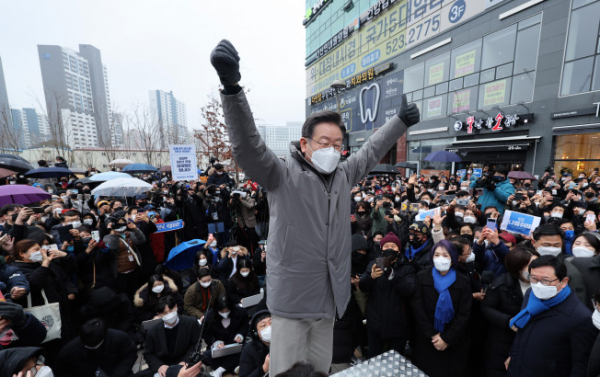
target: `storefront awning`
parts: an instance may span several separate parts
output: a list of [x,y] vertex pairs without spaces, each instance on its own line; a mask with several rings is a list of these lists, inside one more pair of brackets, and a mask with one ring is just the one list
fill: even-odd
[[596,133],[600,132],[600,123],[592,123],[594,124],[575,125],[569,126],[565,126],[553,127],[553,135],[555,136],[562,135],[581,134]]
[[541,136],[515,136],[511,137],[483,139],[461,140],[453,142],[453,143],[444,149],[458,154],[465,161],[495,161],[512,162],[525,161],[525,153],[533,143],[541,138]]

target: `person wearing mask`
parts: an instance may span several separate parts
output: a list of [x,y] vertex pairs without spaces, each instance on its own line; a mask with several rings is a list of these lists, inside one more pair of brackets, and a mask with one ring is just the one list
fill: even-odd
[[80,220],[79,213],[73,210],[63,210],[63,213],[59,214],[60,223],[52,227],[49,233],[54,239],[58,245],[62,245],[67,240],[61,239],[61,232],[59,229],[70,225],[74,229],[79,228],[82,224]]
[[498,229],[493,230],[486,227],[485,226],[481,232],[481,234],[473,244],[473,251],[477,259],[482,267],[482,271],[493,271],[495,278],[506,272],[504,260],[509,251],[509,249],[499,237]]
[[66,160],[61,156],[57,156],[56,159],[55,167],[69,168],[68,167]]
[[233,305],[226,296],[219,296],[217,300],[216,307],[210,308],[204,320],[207,321],[205,332],[203,338],[208,346],[202,358],[205,365],[211,366],[214,370],[211,374],[212,377],[221,377],[224,372],[233,372],[240,363],[240,353],[213,359],[212,356],[212,350],[217,349],[221,349],[228,345],[236,343],[240,344],[244,344],[246,334],[248,334],[249,328],[248,315],[245,309],[237,305]]
[[578,300],[568,283],[567,268],[563,260],[550,255],[543,255],[530,263],[529,269],[531,288],[524,296],[522,310],[509,321],[509,327],[517,333],[506,363],[508,377],[525,376],[586,376],[590,352],[598,333],[592,322],[592,311]]
[[[116,259],[116,254],[107,247],[101,239],[99,242],[90,238],[84,238],[81,243],[75,242],[75,257],[78,267],[78,277],[80,278],[84,288],[81,294],[88,295],[94,289],[106,287],[116,291],[116,279],[112,271],[112,267]],[[79,250],[80,245],[84,250]]]
[[[30,293],[30,286],[28,281],[24,274],[20,271],[16,265],[6,263],[6,259],[0,255],[0,293],[7,299],[18,300]],[[9,237],[11,236],[5,235],[4,237]]]
[[482,208],[490,207],[494,207],[502,214],[504,211],[504,207],[509,197],[515,193],[515,188],[507,179],[507,177],[509,170],[506,165],[498,165],[492,175],[472,181],[470,189],[481,188],[485,189],[483,195],[478,198],[477,204],[480,204]]
[[[272,314],[273,332],[270,374],[275,375],[286,370],[298,360],[307,360],[315,365],[317,370],[328,370],[332,357],[331,345],[335,315],[343,316],[351,294],[351,285],[347,283],[351,265],[350,255],[351,245],[350,207],[347,202],[351,190],[380,160],[409,127],[417,123],[420,117],[418,108],[403,96],[398,113],[369,138],[362,148],[341,162],[345,129],[339,113],[324,111],[313,114],[304,122],[301,140],[290,145],[290,157],[280,160],[264,143],[257,131],[249,104],[239,83],[239,55],[229,41],[222,40],[212,53],[211,60],[224,87],[221,97],[227,129],[232,146],[233,156],[245,173],[268,191],[271,215],[269,249],[267,256],[268,284],[267,301]],[[289,338],[300,340],[290,344]]]
[[245,344],[240,357],[239,373],[239,377],[261,377],[269,372],[271,329],[271,313],[267,310],[262,310],[254,314],[250,322],[250,335],[251,341]]
[[111,232],[104,237],[104,244],[109,248],[112,253],[116,254],[111,270],[116,278],[117,286],[117,291],[121,293],[126,293],[128,297],[132,298],[138,286],[139,273],[141,264],[141,256],[136,247],[145,243],[145,235],[139,230],[135,224],[127,221],[127,219],[120,217],[107,225]]
[[221,252],[221,258],[219,263],[216,267],[219,278],[224,285],[239,269],[238,264],[243,259],[251,260],[247,256],[248,253],[246,248],[239,245],[239,243],[234,239],[230,239]]
[[62,348],[54,364],[53,370],[55,377],[93,377],[100,376],[123,377],[131,376],[131,370],[137,358],[137,349],[134,343],[125,332],[109,328],[102,319],[96,318],[87,321],[81,326],[80,335],[69,342]]
[[402,245],[399,239],[392,233],[388,233],[381,241],[384,264],[379,264],[377,259],[369,265],[366,272],[360,278],[359,287],[362,292],[368,293],[366,317],[370,358],[380,355],[384,352],[383,343],[387,342],[391,348],[403,355],[409,333],[407,323],[406,303],[413,294],[415,289],[415,271],[402,252]]
[[[360,201],[357,205],[353,221],[351,218],[352,230],[353,234],[367,235],[371,235],[372,224],[372,220],[370,214],[371,210],[367,202]],[[362,198],[359,192],[355,198]]]
[[458,252],[453,244],[446,239],[434,246],[430,255],[433,265],[417,275],[417,280],[415,293],[411,303],[417,324],[412,359],[414,364],[430,377],[447,376],[465,376],[468,366],[469,344],[468,323],[471,309],[472,295],[470,284],[467,278],[455,271],[458,263]]
[[172,296],[168,295],[160,298],[157,303],[156,310],[157,315],[163,320],[163,323],[155,325],[149,328],[146,336],[146,340],[144,348],[144,358],[148,364],[151,372],[156,373],[161,377],[165,377],[170,366],[173,366],[181,363],[188,362],[190,357],[194,351],[198,340],[200,336],[200,326],[196,318],[188,316],[178,315],[178,310],[176,301]]
[[575,230],[574,225],[572,221],[568,219],[560,219],[554,223],[564,232],[565,254],[570,256],[572,253],[572,248],[573,242],[575,238]]
[[208,177],[207,186],[212,185],[219,186],[224,185],[229,186],[233,186],[235,183],[226,171],[223,165],[219,163],[214,165],[214,173]]
[[214,306],[219,296],[226,296],[226,290],[223,284],[217,279],[213,279],[209,269],[199,269],[197,275],[197,281],[188,288],[184,297],[184,307],[185,313],[198,319],[202,319],[204,316],[209,306]]
[[431,266],[431,252],[433,244],[433,240],[429,236],[429,228],[425,222],[417,221],[409,226],[409,242],[405,248],[405,256],[417,272],[423,269],[426,269]]
[[[45,325],[41,323],[38,319],[29,313],[26,313],[21,305],[12,302],[4,301],[3,295],[0,293],[0,334],[4,334],[1,339],[0,344],[0,350],[8,348],[20,347],[37,346],[41,344],[46,339],[47,331]],[[13,332],[11,337],[9,330]]]
[[133,304],[124,293],[118,293],[107,287],[101,287],[91,291],[88,298],[78,311],[80,320],[84,321],[96,318],[102,319],[108,328],[114,329],[128,333],[133,333],[133,327],[135,318]]
[[153,274],[156,267],[156,262],[153,250],[152,248],[151,237],[157,230],[155,223],[151,221],[146,211],[141,208],[135,207],[131,207],[128,211],[128,220],[134,223],[143,234],[145,238],[145,242],[141,244],[137,247],[141,257],[141,279],[146,279]]
[[[587,296],[586,285],[583,275],[575,265],[570,261],[565,260],[564,247],[564,232],[554,224],[546,224],[537,227],[533,233],[533,238],[532,245],[541,256],[549,255],[557,258],[564,263],[567,269],[568,283],[571,289],[584,305],[589,305],[591,296]],[[594,290],[590,292],[596,292]]]
[[[596,339],[592,348],[587,373],[587,377],[596,377],[600,375],[600,334]],[[592,320],[593,324],[596,329],[600,330],[600,290],[594,294],[593,307],[593,311]]]
[[382,196],[382,199],[377,200],[375,206],[371,212],[370,216],[372,220],[372,224],[371,231],[374,235],[375,232],[385,232],[388,226],[388,224],[386,212],[390,211],[393,205],[393,200],[390,195],[387,194]]
[[510,349],[516,334],[509,326],[509,322],[521,309],[524,295],[530,287],[528,265],[539,256],[537,252],[524,246],[518,246],[509,252],[505,259],[507,271],[495,279],[489,287],[481,305],[481,312],[489,324],[485,337],[483,358],[485,365],[484,377],[498,377],[507,375],[504,363],[508,357]]
[[39,377],[53,377],[54,375],[52,370],[49,366],[45,365],[45,359],[43,355],[44,349],[39,347],[16,347],[0,351],[0,376],[13,377],[28,377],[32,376]]
[[586,291],[588,295],[586,301],[582,301],[591,308],[591,299],[594,298],[594,292],[600,291],[600,241],[597,237],[590,233],[584,233],[577,237],[573,244],[573,251],[575,258],[571,259],[570,262],[581,274],[584,282]]
[[[16,243],[13,249],[12,257],[14,264],[26,277],[30,286],[31,303],[33,307],[44,305],[45,301],[42,292],[46,296],[48,303],[59,303],[61,322],[61,337],[63,342],[72,339],[75,335],[75,330],[72,325],[70,305],[70,301],[75,301],[78,290],[71,278],[71,274],[76,273],[77,267],[74,258],[66,253],[58,250],[47,250],[42,248],[33,240],[23,240]],[[27,297],[22,297],[15,302],[27,307]],[[45,344],[45,348],[56,346],[61,340],[56,340]]]
[[156,317],[155,310],[158,300],[162,297],[169,295],[173,296],[181,315],[184,307],[183,299],[179,291],[177,286],[173,280],[167,276],[155,274],[148,279],[148,282],[141,286],[136,292],[134,296],[133,303],[135,307],[136,317],[139,322],[150,320]]
[[210,249],[203,248],[196,253],[194,259],[194,263],[192,267],[192,271],[194,275],[194,277],[198,277],[198,272],[202,269],[206,269],[212,272],[213,263],[212,262],[213,258],[217,258]]
[[227,296],[233,304],[242,304],[244,299],[244,298],[255,295],[260,293],[260,286],[258,278],[253,269],[252,264],[248,259],[241,259],[237,264],[238,269],[230,279],[228,280],[226,288]]

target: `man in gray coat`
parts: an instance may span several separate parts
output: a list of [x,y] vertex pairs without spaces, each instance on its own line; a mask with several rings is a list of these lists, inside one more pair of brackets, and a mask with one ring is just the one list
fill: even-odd
[[360,150],[345,161],[340,162],[345,130],[338,113],[325,111],[313,114],[303,124],[301,141],[290,144],[291,158],[280,159],[266,147],[257,130],[252,113],[244,93],[238,84],[240,79],[238,53],[230,42],[223,39],[211,53],[211,62],[217,71],[224,88],[221,94],[225,120],[235,160],[245,173],[267,190],[270,213],[269,248],[267,255],[268,284],[267,289],[267,304],[272,316],[272,330],[270,362],[270,375],[274,376],[290,367],[297,361],[305,360],[313,364],[318,371],[328,372],[332,358],[334,317],[343,316],[351,295],[350,272],[351,260],[350,191],[380,160],[405,132],[407,128],[419,121],[419,111],[415,104],[408,105],[404,95],[399,113],[373,134]]

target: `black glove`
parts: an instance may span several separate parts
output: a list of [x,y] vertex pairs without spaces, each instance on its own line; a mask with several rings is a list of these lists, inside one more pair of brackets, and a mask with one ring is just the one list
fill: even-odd
[[420,113],[418,108],[415,103],[408,104],[407,99],[405,94],[403,94],[402,99],[400,111],[398,115],[399,117],[408,128],[420,121]]
[[9,302],[0,302],[0,318],[10,320],[12,325],[16,327],[21,327],[25,322],[26,318],[25,314],[21,305],[15,303]]
[[496,185],[492,182],[487,182],[486,186],[485,184],[485,189],[487,189],[487,190],[492,192],[496,189]]
[[236,50],[230,42],[224,39],[218,44],[212,52],[210,57],[211,63],[216,70],[221,82],[225,86],[231,86],[238,83],[241,79],[241,75],[239,71],[239,56]]

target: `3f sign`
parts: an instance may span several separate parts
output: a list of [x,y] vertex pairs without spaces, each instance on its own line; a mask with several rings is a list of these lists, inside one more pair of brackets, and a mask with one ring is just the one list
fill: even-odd
[[449,20],[451,23],[455,23],[459,21],[463,16],[465,12],[466,8],[466,4],[464,0],[460,0],[456,2],[455,2],[452,6],[449,13]]

